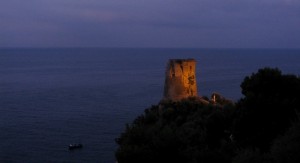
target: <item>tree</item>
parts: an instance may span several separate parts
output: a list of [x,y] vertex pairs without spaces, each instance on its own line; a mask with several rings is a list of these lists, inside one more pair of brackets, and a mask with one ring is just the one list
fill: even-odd
[[188,99],[177,102],[165,102],[145,110],[145,113],[137,118],[133,123],[127,126],[126,130],[116,141],[119,147],[116,153],[116,157],[119,163],[152,162],[167,162],[178,163],[185,162],[189,163],[198,162],[211,162],[215,161],[220,162],[230,162],[231,153],[220,147],[229,145],[225,143],[229,140],[225,132],[226,128],[225,118],[222,109],[218,106],[205,104],[195,98],[193,99]]
[[279,69],[265,68],[245,78],[241,85],[242,92],[245,97],[239,100],[237,105],[238,109],[238,117],[235,121],[234,131],[234,135],[239,145],[243,147],[256,147],[266,152],[269,148],[273,139],[277,137],[279,134],[283,134],[290,125],[292,121],[296,119],[296,112],[300,107],[300,79],[293,75],[283,75]]
[[299,121],[295,123],[294,123],[292,127],[282,136],[281,136],[276,139],[275,139],[274,143],[271,148],[271,157],[275,163],[286,163],[284,162],[293,163],[299,163],[300,161],[300,157],[299,153],[300,149],[300,123]]

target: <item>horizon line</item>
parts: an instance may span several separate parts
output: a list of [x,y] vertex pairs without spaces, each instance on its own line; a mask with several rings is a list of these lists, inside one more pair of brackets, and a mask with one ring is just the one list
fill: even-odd
[[94,46],[96,47],[90,46],[92,47],[86,46],[79,47],[73,46],[75,47],[67,46],[65,47],[0,47],[0,49],[201,49],[220,50],[232,49],[241,50],[249,50],[253,49],[260,50],[272,50],[270,49],[279,50],[300,50],[300,48],[292,48],[274,47],[270,48],[266,47],[243,47],[239,48],[235,47],[228,47],[224,48],[218,47],[214,48],[210,47],[100,47]]

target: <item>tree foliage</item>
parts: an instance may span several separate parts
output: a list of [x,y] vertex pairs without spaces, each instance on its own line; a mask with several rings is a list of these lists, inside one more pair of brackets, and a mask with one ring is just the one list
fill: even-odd
[[299,121],[295,123],[294,123],[290,129],[282,136],[279,137],[275,139],[274,143],[271,147],[270,155],[273,161],[273,162],[278,163],[287,163],[285,162],[292,163],[299,163],[300,161],[300,152],[299,154],[300,148],[300,123]]
[[257,73],[245,78],[241,85],[242,93],[246,96],[240,100],[237,105],[239,113],[239,117],[235,120],[234,133],[235,137],[239,144],[244,147],[253,147],[258,148],[264,151],[268,150],[274,138],[281,134],[283,134],[286,130],[296,118],[296,112],[300,107],[300,79],[293,75],[283,75],[279,69],[264,68],[259,70]]
[[116,154],[119,163],[126,162],[176,162],[199,162],[199,160],[206,162],[213,160],[220,162],[228,162],[228,158],[221,148],[226,146],[229,139],[228,133],[223,132],[230,126],[226,126],[226,119],[221,108],[213,105],[204,104],[196,99],[189,99],[179,102],[165,102],[145,110],[144,115],[139,116],[131,125],[127,125],[126,131],[117,140],[117,142],[120,146]]

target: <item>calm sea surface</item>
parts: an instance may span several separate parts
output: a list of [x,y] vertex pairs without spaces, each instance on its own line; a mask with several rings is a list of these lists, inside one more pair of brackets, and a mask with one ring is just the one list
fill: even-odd
[[[300,74],[300,50],[295,50],[223,49],[102,49],[0,49],[0,162],[101,162],[106,163],[115,162],[114,153],[117,147],[114,140],[124,129],[126,123],[130,123],[137,116],[143,113],[144,109],[158,102],[162,98],[165,69],[168,59],[175,58],[195,58],[197,62],[197,80],[199,94],[209,96],[213,92],[218,92],[228,98],[236,100],[242,97],[239,85],[245,77],[263,67],[277,67],[285,73]],[[80,150],[69,151],[67,147],[71,143],[81,143],[85,146]]]

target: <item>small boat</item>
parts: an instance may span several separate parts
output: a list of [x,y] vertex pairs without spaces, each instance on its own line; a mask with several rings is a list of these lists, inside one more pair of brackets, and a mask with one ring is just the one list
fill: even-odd
[[69,150],[78,149],[82,148],[84,146],[81,144],[70,144],[69,146]]

